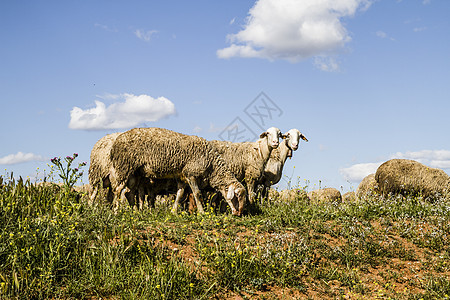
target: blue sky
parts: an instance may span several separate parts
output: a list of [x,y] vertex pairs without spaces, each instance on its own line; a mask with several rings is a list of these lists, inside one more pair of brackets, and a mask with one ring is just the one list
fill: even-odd
[[355,189],[362,177],[374,171],[380,163],[394,157],[414,159],[450,173],[450,2],[443,0],[322,0],[141,1],[7,1],[0,1],[0,125],[0,166],[5,174],[11,172],[24,177],[42,175],[50,158],[79,152],[79,161],[89,161],[90,151],[97,140],[106,134],[140,126],[162,127],[211,139],[227,138],[231,129],[241,130],[241,139],[251,139],[265,128],[276,126],[284,132],[296,127],[308,138],[287,162],[281,187],[285,187],[289,177],[294,184],[308,180],[311,189],[319,185],[341,188],[345,191]]

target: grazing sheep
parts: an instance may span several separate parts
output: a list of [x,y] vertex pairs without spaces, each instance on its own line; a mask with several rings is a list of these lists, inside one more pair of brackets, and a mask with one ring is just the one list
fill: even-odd
[[[291,189],[283,190],[279,192],[279,199],[284,201],[287,202],[295,201],[301,199],[308,199],[308,195],[307,194],[303,189],[297,189]],[[269,198],[270,196],[270,190],[272,189],[269,189]]]
[[308,193],[307,195],[310,200],[314,202],[341,202],[342,198],[341,194],[338,189],[332,188],[325,188],[323,189],[319,189]]
[[[106,198],[109,203],[113,203],[114,194],[111,187],[111,173],[112,163],[110,159],[110,153],[113,143],[121,133],[108,134],[97,141],[91,152],[89,172],[89,182],[92,188],[90,192],[90,201],[93,202],[98,193],[100,186],[107,190]],[[127,189],[124,190],[124,195],[131,206],[135,206],[135,199],[138,198],[141,205],[142,206],[144,194],[144,187],[145,189],[144,181],[140,178],[136,176],[131,176],[129,181],[127,183]]]
[[95,198],[101,185],[104,189],[108,189],[106,198],[110,204],[113,200],[113,193],[111,189],[110,174],[110,170],[112,166],[112,163],[110,159],[110,151],[115,140],[122,133],[113,133],[105,136],[98,140],[94,146],[91,152],[90,158],[89,175],[89,182],[92,188],[92,192],[90,198],[92,202]]
[[354,191],[350,191],[345,193],[342,195],[342,201],[345,202],[352,202],[356,201],[357,197],[355,192]]
[[417,195],[421,194],[424,198],[428,198],[433,200],[440,197],[446,197],[450,196],[450,177],[442,170],[428,167],[416,161],[403,159],[392,159],[382,164],[376,171],[375,178],[378,184],[380,192],[384,195],[400,193],[399,194]]
[[247,186],[249,200],[251,204],[255,197],[255,186],[257,182],[262,176],[267,162],[273,149],[277,148],[279,144],[279,138],[283,137],[280,130],[274,127],[271,127],[260,135],[260,139],[255,142],[234,143],[226,141],[222,141],[214,140],[209,143],[216,148],[226,163],[227,168],[229,169],[240,182],[245,182]]
[[[221,192],[231,208],[234,215],[241,215],[244,207],[246,194],[245,189],[242,185],[226,167],[224,162],[215,148],[204,139],[196,136],[191,136],[160,128],[134,128],[118,136],[112,147],[110,154],[113,166],[111,170],[114,174],[112,184],[117,194],[127,183],[130,177],[137,172],[145,178],[154,179],[177,179],[177,195],[174,206],[174,211],[176,211],[180,200],[184,193],[186,183],[190,186],[195,198],[197,207],[199,212],[204,212],[201,200],[200,186],[208,185]],[[238,202],[237,209],[232,201],[236,195]]]
[[371,196],[377,193],[378,191],[378,185],[376,180],[375,179],[375,174],[370,174],[364,178],[358,186],[356,192],[356,196],[361,199],[367,196]]
[[285,139],[281,141],[280,145],[275,149],[271,151],[270,157],[265,167],[263,177],[259,180],[259,184],[262,185],[261,193],[264,199],[267,197],[267,192],[269,187],[279,182],[282,176],[282,171],[285,163],[288,157],[291,158],[293,154],[293,151],[297,150],[299,146],[300,140],[309,141],[298,129],[292,129],[284,134]]

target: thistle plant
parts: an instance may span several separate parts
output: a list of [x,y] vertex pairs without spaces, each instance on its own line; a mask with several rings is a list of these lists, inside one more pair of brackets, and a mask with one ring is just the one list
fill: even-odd
[[59,172],[59,176],[63,181],[64,186],[69,189],[71,189],[77,181],[77,180],[83,176],[83,171],[80,169],[88,163],[82,162],[77,165],[79,166],[75,168],[71,167],[73,162],[78,155],[77,153],[74,153],[73,156],[66,156],[62,162],[61,157],[55,157],[51,159],[51,163],[55,165]]

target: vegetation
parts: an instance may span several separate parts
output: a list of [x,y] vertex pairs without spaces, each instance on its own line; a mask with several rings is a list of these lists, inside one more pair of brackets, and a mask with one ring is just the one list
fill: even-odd
[[420,198],[393,197],[388,199],[371,198],[349,203],[325,203],[311,204],[302,196],[288,201],[276,200],[249,208],[249,214],[239,217],[214,212],[211,208],[203,215],[183,213],[175,215],[170,212],[170,205],[160,200],[156,208],[137,211],[125,207],[114,213],[99,197],[97,203],[89,204],[86,195],[54,184],[33,184],[29,181],[3,176],[0,180],[0,299],[80,298],[99,299],[168,299],[253,298],[266,299],[315,298],[450,299],[450,202],[445,200],[429,203]]

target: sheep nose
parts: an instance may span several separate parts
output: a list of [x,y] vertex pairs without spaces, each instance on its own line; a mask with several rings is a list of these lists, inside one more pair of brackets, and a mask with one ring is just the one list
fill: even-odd
[[293,144],[292,147],[293,150],[297,150],[298,148],[298,144]]

